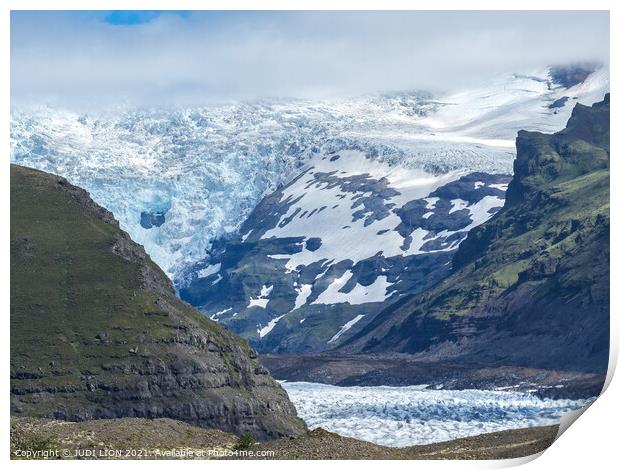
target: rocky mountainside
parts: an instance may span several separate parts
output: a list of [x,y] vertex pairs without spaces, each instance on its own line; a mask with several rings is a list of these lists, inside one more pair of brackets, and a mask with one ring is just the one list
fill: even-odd
[[514,165],[514,178],[508,187],[505,205],[493,218],[471,231],[454,256],[453,273],[427,292],[401,300],[386,308],[361,331],[347,340],[339,350],[350,352],[396,351],[409,353],[426,360],[447,360],[470,361],[488,366],[496,364],[579,371],[604,372],[607,367],[609,347],[609,252],[610,248],[609,201],[609,118],[610,102],[608,93],[604,100],[589,107],[577,104],[564,130],[552,135],[521,131],[517,139],[517,158]]
[[62,177],[11,165],[11,415],[49,417],[74,421],[121,417],[172,418],[201,426],[239,433],[248,432],[262,439],[299,434],[304,428],[285,392],[256,361],[256,354],[245,341],[208,319],[177,298],[171,283],[140,246],[132,241],[109,212],[93,202],[85,191],[70,184]]
[[188,286],[179,290],[181,297],[197,307],[212,319],[220,322],[248,339],[260,352],[305,353],[331,349],[370,322],[378,312],[404,295],[426,290],[448,274],[452,256],[470,229],[485,221],[503,205],[505,191],[511,176],[476,172],[466,175],[454,172],[437,176],[399,166],[373,161],[360,151],[346,150],[317,156],[290,182],[262,200],[241,227],[239,236],[217,242],[206,259],[196,266]]

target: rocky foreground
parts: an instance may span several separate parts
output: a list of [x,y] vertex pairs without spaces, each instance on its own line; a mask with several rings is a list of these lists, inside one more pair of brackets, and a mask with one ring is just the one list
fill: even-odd
[[305,459],[317,460],[338,459],[505,459],[527,456],[543,451],[551,445],[557,434],[558,426],[537,427],[497,432],[440,443],[399,448],[391,448],[341,436],[319,428],[296,437],[284,438],[274,441],[256,443],[219,430],[201,428],[170,419],[150,419],[129,418],[80,422],[70,422],[33,418],[11,418],[11,459],[241,459],[282,459],[286,460]]

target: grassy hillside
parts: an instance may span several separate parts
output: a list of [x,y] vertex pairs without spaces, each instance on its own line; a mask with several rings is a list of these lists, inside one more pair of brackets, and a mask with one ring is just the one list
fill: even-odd
[[112,214],[94,203],[85,191],[70,185],[64,178],[17,166],[11,166],[11,414],[51,417],[72,420],[123,417],[167,417],[234,432],[251,432],[263,438],[298,433],[303,429],[285,392],[255,360],[256,355],[243,340],[204,317],[176,297],[170,282],[139,245],[135,244],[119,227]]

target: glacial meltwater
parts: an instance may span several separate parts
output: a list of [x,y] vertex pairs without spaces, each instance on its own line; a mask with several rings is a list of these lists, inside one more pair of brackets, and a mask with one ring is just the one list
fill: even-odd
[[304,382],[282,382],[297,410],[298,415],[304,419],[310,429],[319,427],[345,436],[393,447],[432,443],[503,430],[557,424],[563,413],[578,409],[588,404],[591,400],[541,399],[529,393],[500,390],[437,390],[419,386],[396,387],[392,386],[344,387]]

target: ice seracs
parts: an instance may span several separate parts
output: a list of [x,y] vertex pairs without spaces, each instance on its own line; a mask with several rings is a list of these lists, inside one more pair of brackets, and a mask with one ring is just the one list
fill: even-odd
[[527,393],[511,391],[476,390],[448,390],[430,389],[425,386],[410,386],[398,387],[384,386],[346,387],[304,382],[282,382],[283,386],[294,404],[300,417],[304,419],[310,429],[319,427],[341,435],[392,447],[427,444],[503,430],[557,424],[564,413],[580,409],[592,400],[542,399]]
[[222,265],[218,263],[218,264],[208,266],[205,268],[198,271],[197,272],[198,277],[207,277],[213,274],[215,274],[220,271],[221,266]]

